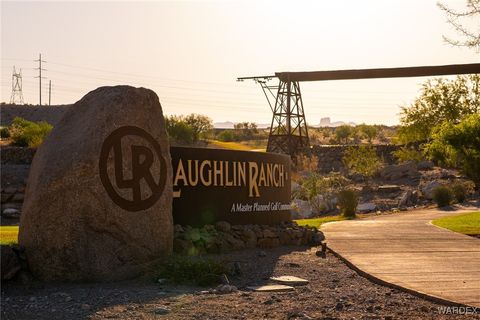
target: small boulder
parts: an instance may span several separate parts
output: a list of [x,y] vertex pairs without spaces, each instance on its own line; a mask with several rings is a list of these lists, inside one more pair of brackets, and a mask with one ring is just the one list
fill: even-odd
[[7,208],[2,211],[2,217],[9,219],[18,219],[20,216],[20,212],[18,209],[12,208]]
[[417,163],[417,169],[421,171],[424,171],[433,169],[434,165],[433,161],[423,160]]
[[417,201],[418,196],[417,191],[407,190],[402,196],[400,199],[398,206],[399,208],[403,208],[409,206],[414,205],[418,202]]
[[382,178],[388,181],[395,181],[407,178],[410,179],[417,179],[420,177],[420,173],[418,172],[416,163],[412,161],[408,161],[397,165],[390,165],[386,166],[382,169],[380,174]]
[[299,219],[303,218],[307,218],[311,216],[312,214],[312,207],[309,201],[307,201],[299,199],[294,199],[292,202],[292,215]]
[[229,232],[231,228],[231,226],[228,222],[224,221],[220,221],[216,223],[215,226],[218,231],[225,232]]
[[245,247],[248,248],[255,248],[257,243],[257,237],[254,231],[248,228],[245,228],[242,233],[241,237],[245,244]]
[[382,185],[378,187],[377,191],[380,193],[385,194],[389,194],[394,193],[402,191],[401,190],[400,186],[396,185]]
[[424,197],[425,198],[430,200],[433,199],[433,192],[437,187],[441,186],[441,182],[440,184],[439,182],[434,180],[427,183],[421,188],[421,191]]
[[366,213],[374,211],[377,209],[377,205],[374,203],[362,203],[357,206],[357,211],[362,213]]

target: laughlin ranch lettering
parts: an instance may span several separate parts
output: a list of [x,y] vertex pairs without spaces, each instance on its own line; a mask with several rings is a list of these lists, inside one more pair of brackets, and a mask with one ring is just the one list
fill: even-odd
[[181,197],[181,187],[195,187],[199,185],[207,187],[246,187],[248,190],[248,197],[260,197],[260,187],[267,187],[278,188],[285,187],[285,182],[288,177],[284,164],[272,163],[245,162],[222,160],[188,160],[180,159],[176,165],[176,171],[173,184],[176,195]]
[[173,172],[173,217],[175,223],[196,226],[213,223],[217,221],[224,220],[234,224],[273,224],[290,220],[290,158],[285,155],[270,153],[252,152],[198,148],[171,147],[171,152]]

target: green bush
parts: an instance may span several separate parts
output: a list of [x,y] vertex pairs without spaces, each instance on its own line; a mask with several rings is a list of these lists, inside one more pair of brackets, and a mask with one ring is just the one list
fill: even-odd
[[346,217],[350,218],[355,217],[355,213],[358,205],[358,197],[357,192],[353,190],[346,189],[341,191],[337,194],[338,200],[338,204],[343,215]]
[[[293,198],[295,198],[309,201],[312,208],[315,213],[322,213],[326,208],[323,207],[324,201],[330,201],[337,190],[345,187],[349,182],[349,180],[339,174],[332,173],[326,176],[316,173],[312,173],[299,180],[299,186],[293,193]],[[323,197],[322,201],[318,198],[319,194]]]
[[411,148],[404,146],[397,150],[392,152],[393,155],[397,158],[399,162],[413,161],[418,162],[424,160],[424,156],[423,156],[422,152],[414,148]]
[[437,204],[438,207],[443,207],[448,206],[452,202],[453,198],[452,190],[449,188],[445,186],[438,186],[440,187],[436,187],[433,191],[433,199]]
[[10,133],[7,127],[4,127],[0,129],[0,138],[8,138],[10,137]]
[[45,138],[48,134],[53,128],[53,126],[44,121],[38,122],[33,122],[26,120],[22,118],[16,117],[8,128],[9,133],[14,145],[26,147],[37,147],[43,142]]
[[228,142],[237,141],[237,138],[235,132],[232,130],[226,130],[222,131],[218,134],[217,139],[224,142]]
[[362,145],[357,147],[350,147],[347,149],[343,158],[343,161],[350,174],[351,173],[357,173],[362,175],[366,177],[371,177],[382,167],[383,163],[382,159],[378,156],[374,147],[370,145]]
[[229,271],[225,263],[199,257],[179,256],[173,256],[160,266],[159,272],[156,276],[168,279],[175,283],[194,284],[202,286],[206,286],[218,283],[222,274],[228,274]]
[[425,147],[426,154],[433,160],[437,161],[441,164],[449,166],[461,167],[464,174],[472,180],[476,185],[477,189],[480,189],[480,113],[467,116],[457,124],[446,122],[438,126],[433,129],[432,140]]
[[471,181],[457,181],[450,185],[450,189],[452,190],[453,195],[458,203],[462,203],[466,200],[468,195],[474,192],[475,188],[475,184]]
[[463,185],[459,183],[457,184],[455,184],[451,185],[451,190],[453,194],[454,197],[458,203],[463,203],[466,199],[466,195],[467,191],[464,185]]

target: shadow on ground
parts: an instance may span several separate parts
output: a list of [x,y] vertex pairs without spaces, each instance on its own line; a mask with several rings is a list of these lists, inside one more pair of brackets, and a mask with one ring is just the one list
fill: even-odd
[[[168,282],[160,284],[155,277],[156,273],[153,269],[151,274],[147,274],[140,278],[133,280],[111,283],[44,283],[29,279],[25,274],[21,274],[11,281],[3,285],[1,294],[2,304],[2,319],[83,319],[93,317],[107,308],[112,315],[125,313],[128,319],[128,312],[154,303],[158,304],[158,300],[171,300],[183,295],[196,294],[216,286],[205,287],[173,284]],[[229,276],[230,283],[235,286],[241,291],[247,290],[247,286],[263,285],[269,282],[269,278],[273,275],[278,263],[282,262],[282,256],[295,252],[302,253],[311,248],[303,246],[299,247],[281,247],[269,250],[253,249],[218,255],[208,255],[204,256],[225,263],[228,267],[236,264],[240,271],[239,275]],[[154,308],[149,312],[153,316],[162,315],[162,308]],[[164,304],[165,310],[170,309],[168,302]],[[297,264],[293,264],[294,269]]]

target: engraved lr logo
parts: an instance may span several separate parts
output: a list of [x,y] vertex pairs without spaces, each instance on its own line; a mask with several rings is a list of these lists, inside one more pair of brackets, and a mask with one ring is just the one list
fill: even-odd
[[[102,146],[99,163],[99,172],[102,183],[112,201],[123,209],[130,211],[138,211],[147,209],[154,205],[163,192],[166,181],[166,164],[161,152],[161,147],[155,139],[143,129],[132,126],[124,126],[113,131],[105,140]],[[132,165],[124,167],[125,158],[122,149],[122,140],[124,144],[130,142],[130,157],[127,156]],[[152,174],[151,169],[154,166],[159,166],[160,170],[160,176],[155,178]],[[142,200],[142,185],[144,189],[146,184],[150,190],[149,195]],[[113,170],[108,171],[112,163],[109,158],[112,153],[113,158]],[[138,141],[139,139],[143,144],[134,144],[130,141]],[[130,190],[130,192],[125,192],[125,190]]]

